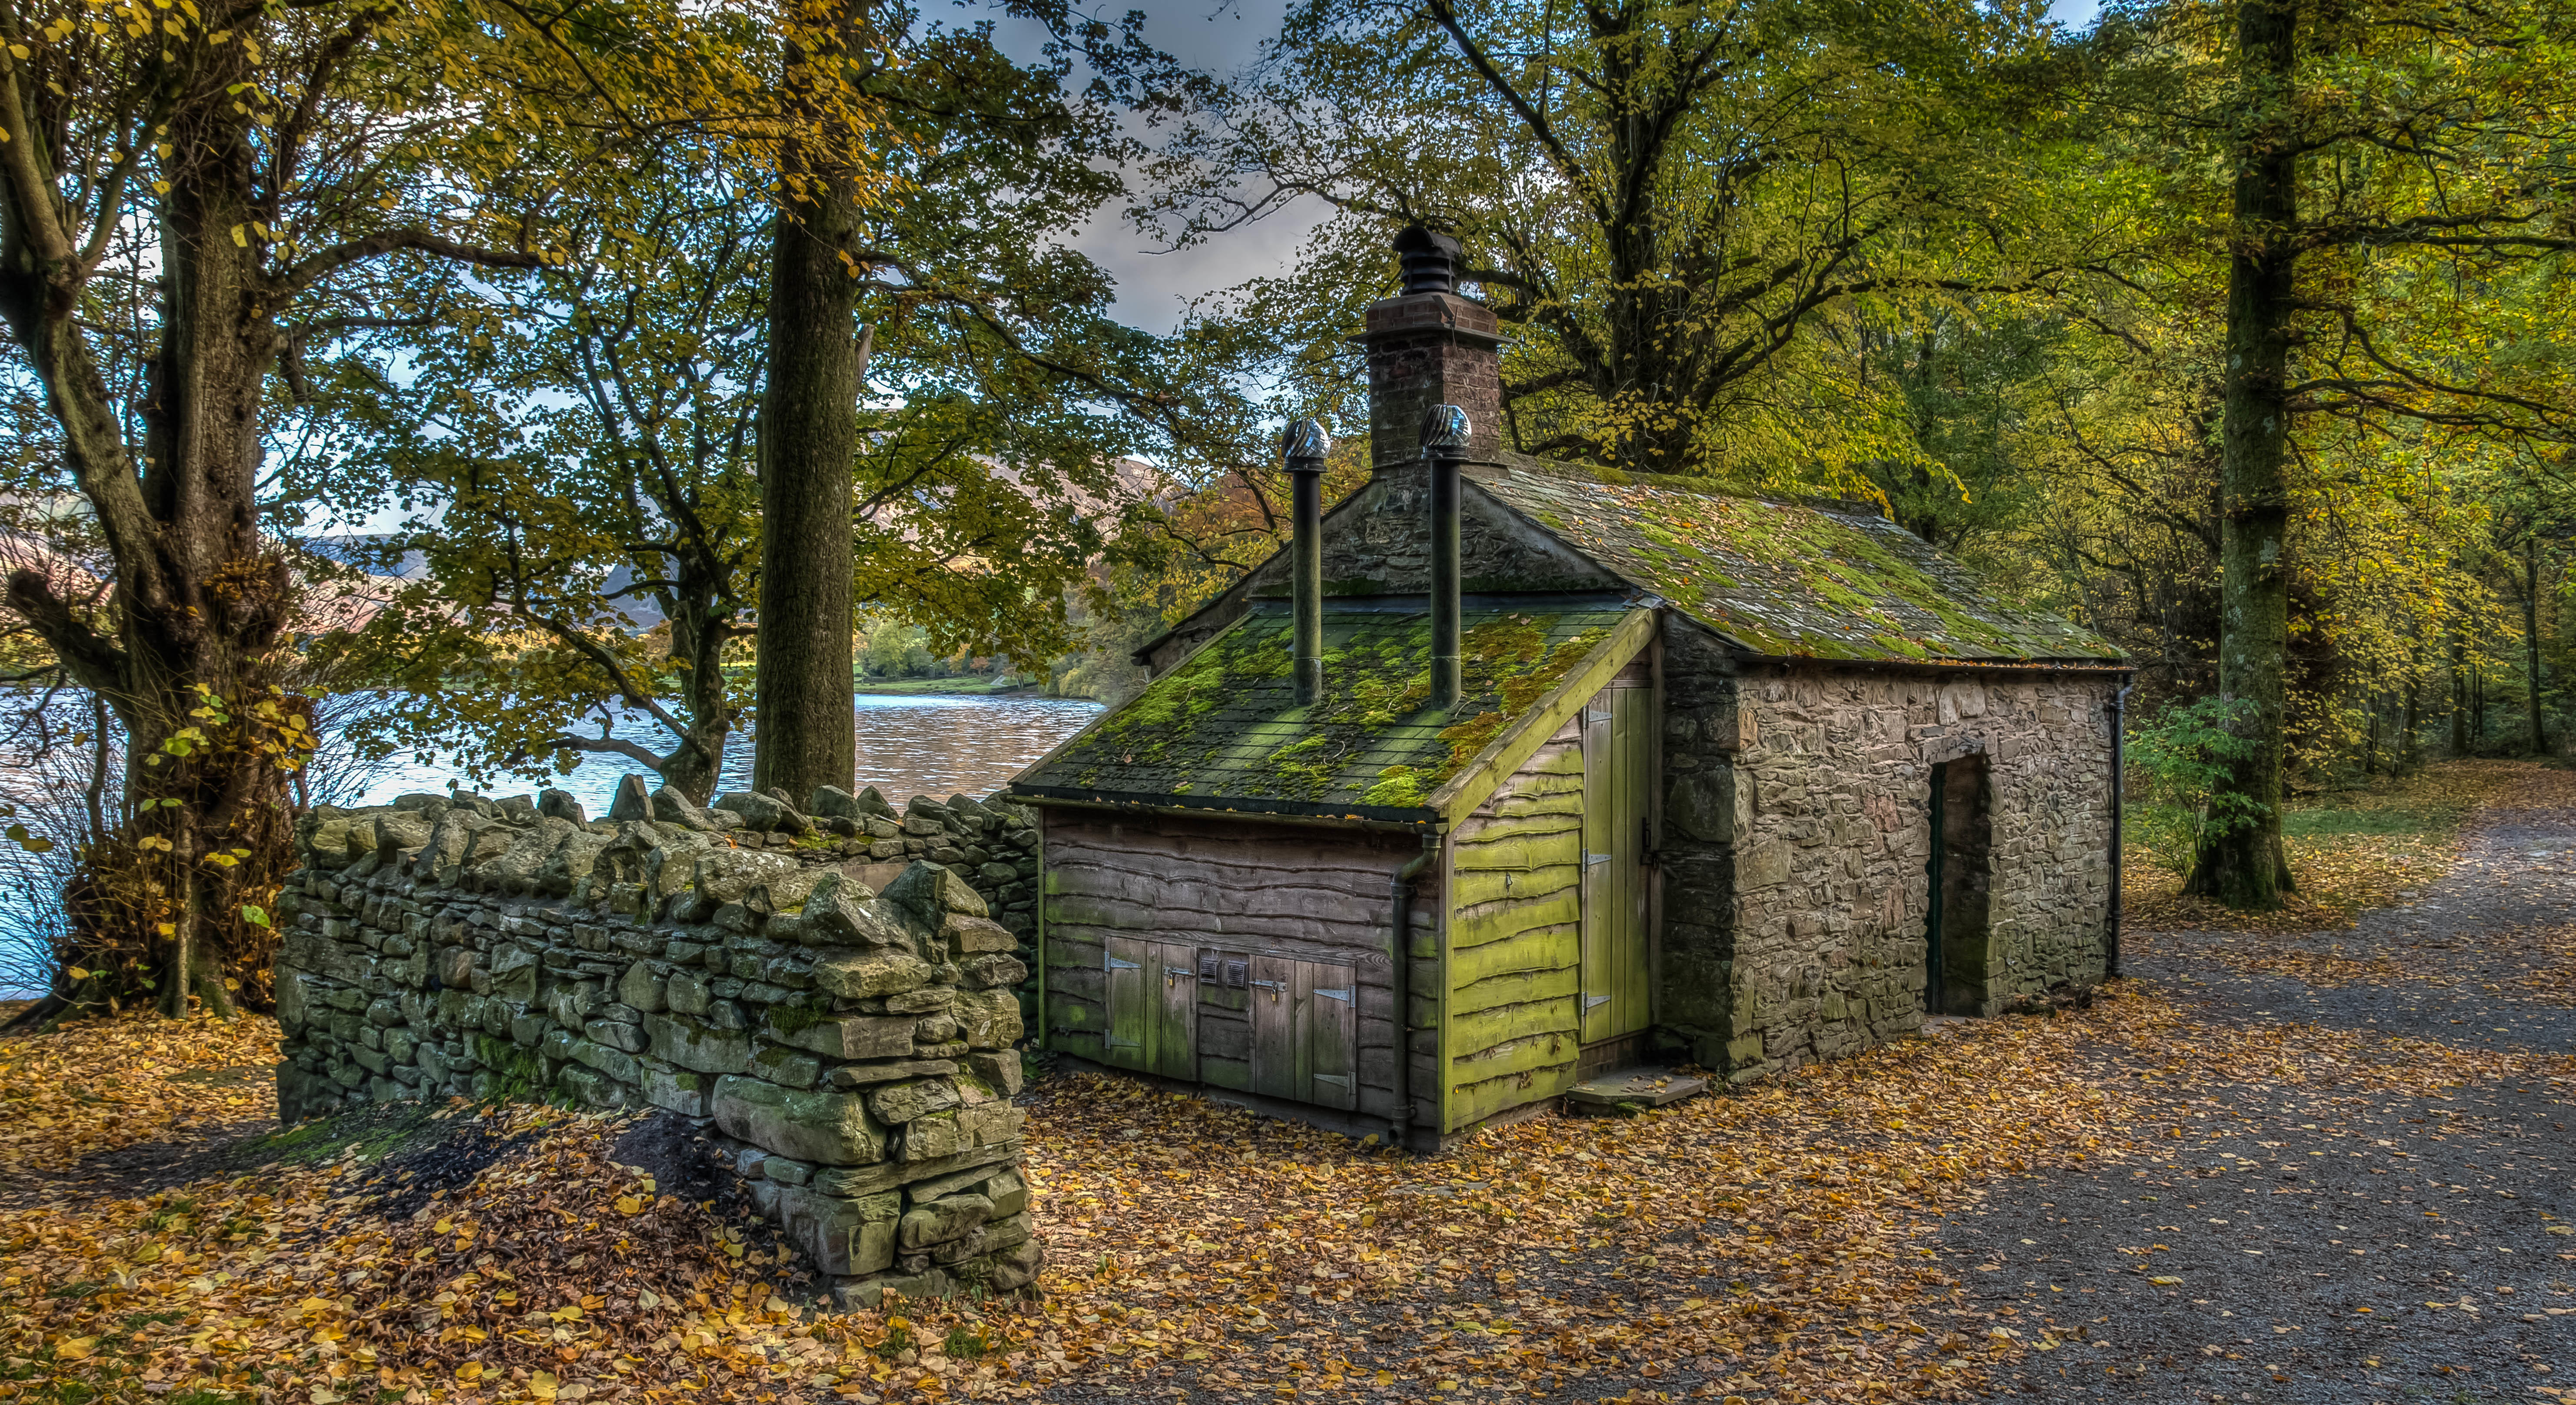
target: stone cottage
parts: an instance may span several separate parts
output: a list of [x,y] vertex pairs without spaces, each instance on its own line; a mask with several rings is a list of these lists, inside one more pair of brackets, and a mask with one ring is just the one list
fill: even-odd
[[1153,682],[1019,776],[1010,793],[1042,814],[1041,1035],[1048,1048],[1322,1123],[1424,1146],[1547,1104],[1596,1072],[1685,1059],[1741,1081],[1898,1037],[1934,1013],[1989,1014],[2099,980],[2115,908],[2115,702],[2126,660],[2099,636],[1996,597],[1961,567],[1868,507],[1538,461],[1501,449],[1498,320],[1453,290],[1451,241],[1415,229],[1399,239],[1405,291],[1366,311],[1374,477],[1327,516],[1318,510],[1322,434],[1301,424],[1284,444],[1295,492],[1293,545],[1138,654]]

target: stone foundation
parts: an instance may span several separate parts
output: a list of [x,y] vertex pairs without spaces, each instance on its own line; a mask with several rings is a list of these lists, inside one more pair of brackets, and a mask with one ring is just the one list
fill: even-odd
[[753,1204],[781,1224],[847,1302],[1024,1287],[1039,1268],[1019,1161],[1023,946],[1032,923],[1036,833],[1024,811],[1005,803],[915,801],[899,816],[876,793],[817,792],[811,819],[777,796],[727,795],[708,811],[628,778],[608,821],[590,822],[563,791],[502,800],[422,794],[366,811],[315,810],[298,829],[302,865],[279,896],[278,1006],[286,1059],[277,1072],[281,1116],[290,1122],[354,1102],[434,1097],[541,1098],[594,1108],[657,1106],[698,1121],[743,1177]]

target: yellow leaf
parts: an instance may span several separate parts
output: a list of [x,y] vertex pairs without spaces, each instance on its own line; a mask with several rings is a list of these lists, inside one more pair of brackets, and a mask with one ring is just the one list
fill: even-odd
[[74,1360],[87,1357],[92,1354],[98,1339],[94,1337],[83,1337],[64,1340],[56,1345],[55,1354],[57,1360]]
[[553,1400],[558,1392],[558,1380],[551,1372],[538,1371],[532,1374],[528,1385],[531,1394],[540,1400]]
[[621,1214],[632,1215],[642,1212],[644,1205],[641,1200],[632,1196],[621,1196],[614,1201],[616,1210]]
[[2148,1281],[2152,1284],[2163,1286],[2171,1286],[2181,1284],[2182,1278],[2175,1276],[2152,1276]]
[[484,1369],[483,1364],[479,1362],[467,1362],[456,1368],[454,1372],[455,1379],[461,1382],[470,1383],[480,1379]]

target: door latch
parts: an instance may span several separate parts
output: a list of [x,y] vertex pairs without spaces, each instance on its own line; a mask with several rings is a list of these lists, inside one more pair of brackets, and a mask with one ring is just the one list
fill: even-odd
[[1167,988],[1175,987],[1179,979],[1196,979],[1196,973],[1191,968],[1183,966],[1166,966],[1164,970]]
[[1268,989],[1275,1004],[1281,999],[1286,985],[1284,981],[1254,979],[1249,982],[1250,987]]

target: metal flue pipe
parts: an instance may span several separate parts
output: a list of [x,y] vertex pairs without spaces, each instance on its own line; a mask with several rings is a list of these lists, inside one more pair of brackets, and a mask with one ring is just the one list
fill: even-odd
[[1280,448],[1292,485],[1292,651],[1296,702],[1303,707],[1317,702],[1321,697],[1320,545],[1321,481],[1331,441],[1315,419],[1299,419],[1284,431]]
[[1444,709],[1454,708],[1461,699],[1460,465],[1469,444],[1471,425],[1466,412],[1456,405],[1433,405],[1425,415],[1421,436],[1422,454],[1429,468],[1431,551],[1430,606],[1432,630],[1432,706]]

